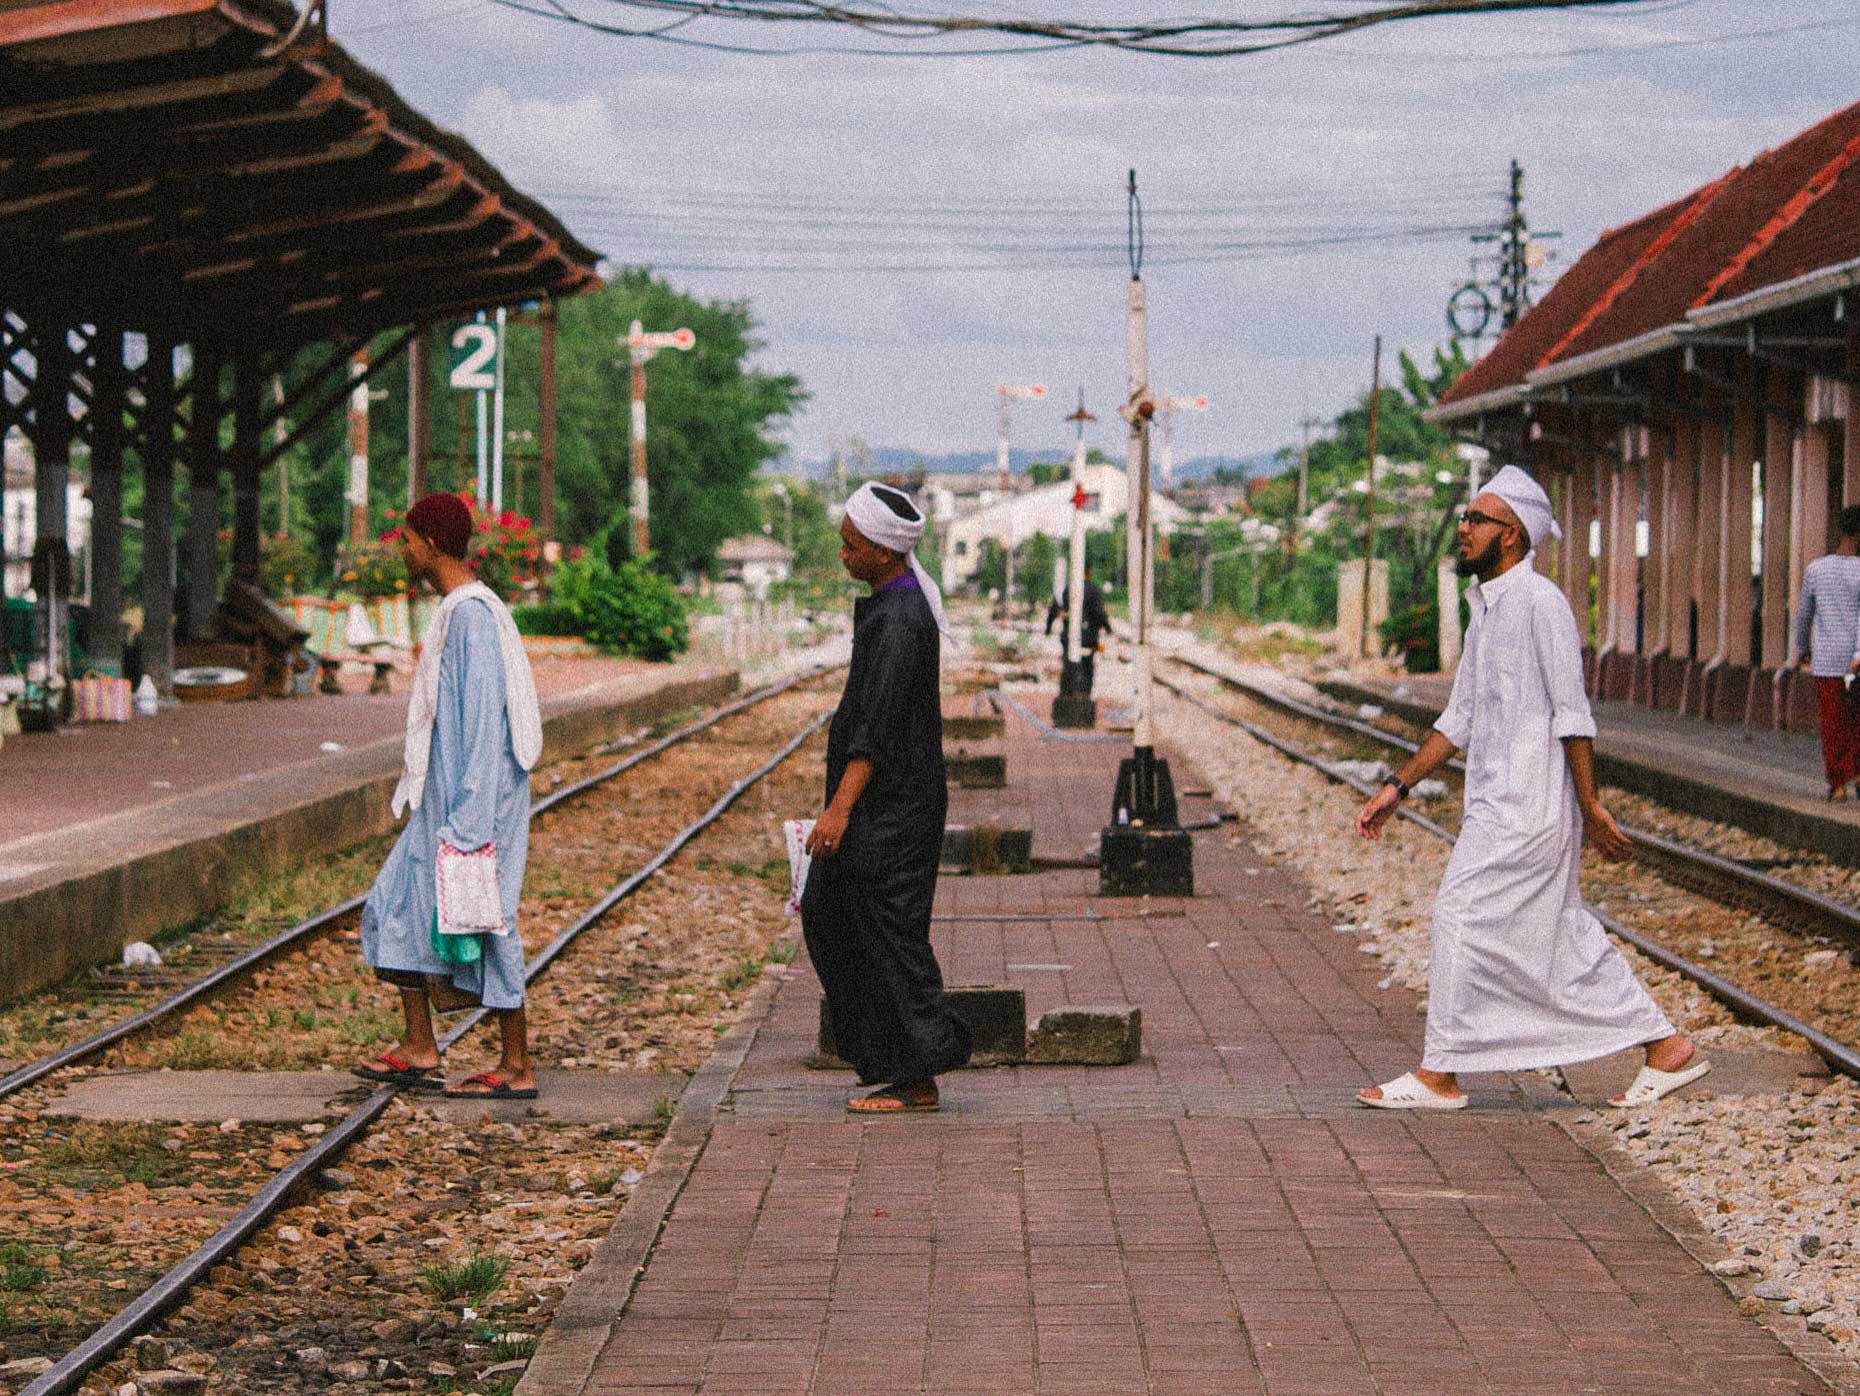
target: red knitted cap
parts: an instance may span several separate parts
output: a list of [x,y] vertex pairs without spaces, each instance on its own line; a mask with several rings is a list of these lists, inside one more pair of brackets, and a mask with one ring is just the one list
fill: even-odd
[[450,493],[433,493],[419,500],[406,514],[406,525],[433,544],[443,553],[462,560],[466,557],[473,528],[471,510],[460,496]]

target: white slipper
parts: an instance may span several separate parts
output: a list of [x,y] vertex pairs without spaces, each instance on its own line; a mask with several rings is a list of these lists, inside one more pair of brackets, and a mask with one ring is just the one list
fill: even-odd
[[1357,1097],[1358,1103],[1364,1106],[1381,1109],[1455,1110],[1463,1108],[1469,1103],[1464,1093],[1451,1097],[1442,1095],[1428,1087],[1411,1072],[1378,1087],[1382,1093],[1380,1099]]
[[1701,1078],[1711,1070],[1711,1062],[1705,1059],[1697,1059],[1678,1071],[1664,1072],[1643,1064],[1630,1088],[1622,1096],[1610,1098],[1609,1104],[1617,1108],[1629,1108],[1653,1103]]

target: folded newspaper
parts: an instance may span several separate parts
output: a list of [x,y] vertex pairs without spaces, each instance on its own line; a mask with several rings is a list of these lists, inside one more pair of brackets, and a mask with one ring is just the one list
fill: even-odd
[[812,857],[806,851],[806,842],[814,827],[816,821],[812,819],[794,819],[785,821],[783,826],[791,877],[791,892],[787,907],[788,915],[798,914]]

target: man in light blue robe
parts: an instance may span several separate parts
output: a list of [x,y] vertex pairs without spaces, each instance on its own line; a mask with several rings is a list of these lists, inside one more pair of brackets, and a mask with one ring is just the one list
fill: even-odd
[[[537,1089],[528,1051],[523,950],[516,923],[526,858],[530,799],[528,771],[541,745],[533,685],[517,639],[514,659],[503,627],[511,624],[502,602],[474,579],[464,556],[470,534],[470,512],[455,495],[432,496],[410,511],[400,541],[411,575],[432,579],[442,596],[410,700],[408,759],[394,806],[411,805],[408,822],[367,898],[362,917],[362,958],[400,991],[407,1032],[398,1046],[354,1068],[365,1079],[417,1086],[437,1085],[440,1060],[430,1014],[435,1003],[441,1010],[482,1004],[498,1018],[503,1048],[498,1066],[446,1088],[448,1095],[533,1099]],[[438,934],[435,869],[442,843],[464,854],[495,844],[496,880],[506,934],[462,937]]]

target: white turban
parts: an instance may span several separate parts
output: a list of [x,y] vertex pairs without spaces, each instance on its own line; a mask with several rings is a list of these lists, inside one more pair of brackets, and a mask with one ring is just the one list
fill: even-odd
[[1561,528],[1556,524],[1548,495],[1541,485],[1524,470],[1514,465],[1506,465],[1484,485],[1481,492],[1494,495],[1505,501],[1529,535],[1530,544],[1534,548],[1548,539],[1561,538]]
[[[925,520],[906,495],[897,490],[867,481],[848,499],[845,512],[856,530],[868,541],[905,555],[928,604],[939,631],[947,635],[948,631],[940,590],[915,556],[914,549],[925,528]],[[894,510],[887,497],[908,510],[908,517]]]

